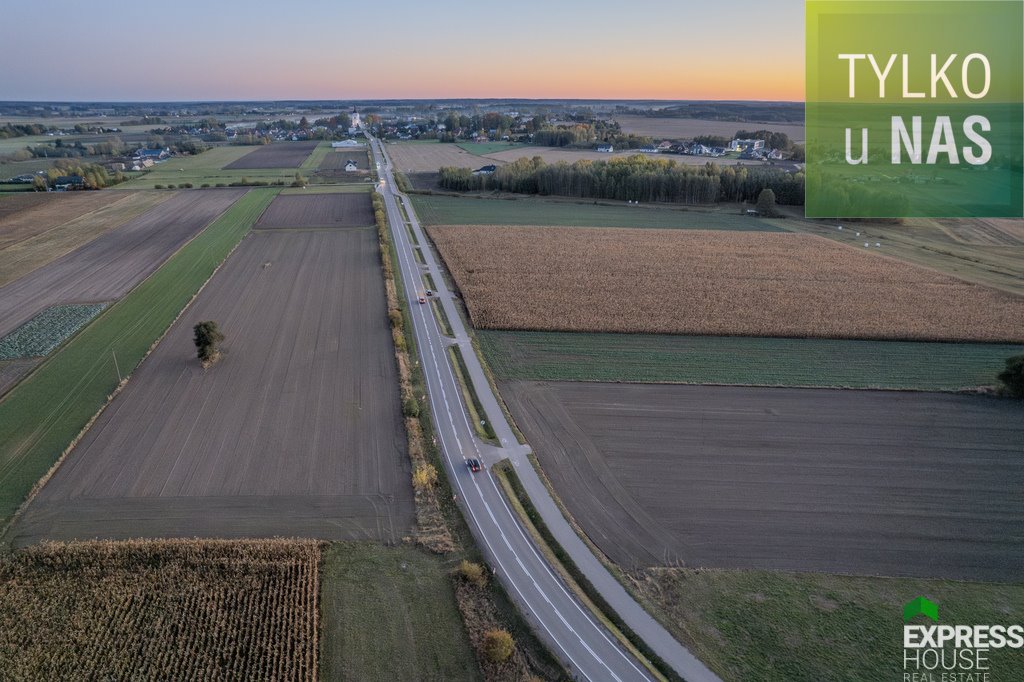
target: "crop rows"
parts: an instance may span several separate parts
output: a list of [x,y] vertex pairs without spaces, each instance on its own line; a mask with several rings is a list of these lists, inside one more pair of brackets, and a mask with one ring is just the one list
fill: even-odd
[[43,311],[7,335],[0,339],[0,360],[9,360],[23,358],[45,356],[84,326],[106,307],[107,303],[77,305],[73,304],[52,306]]
[[627,332],[752,336],[1011,342],[1024,341],[1024,298],[969,283],[862,249],[803,234],[625,229],[564,229],[545,227],[444,226],[429,230],[464,297],[473,322],[478,328],[561,331]]
[[317,672],[318,608],[320,544],[310,541],[186,541],[102,542],[37,545],[18,553],[0,565],[0,667],[6,679],[216,680],[233,679],[316,680]]

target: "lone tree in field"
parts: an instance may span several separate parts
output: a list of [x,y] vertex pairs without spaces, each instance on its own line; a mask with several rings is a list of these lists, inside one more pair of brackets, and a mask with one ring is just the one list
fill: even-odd
[[502,629],[496,629],[487,631],[484,637],[483,648],[486,659],[493,663],[499,664],[505,662],[512,654],[514,649],[515,643],[510,633]]
[[1006,360],[1006,368],[998,375],[998,379],[1002,382],[1004,391],[1008,395],[1019,398],[1024,398],[1024,355],[1017,355]]
[[773,216],[776,212],[776,197],[774,191],[768,188],[761,191],[757,199],[757,209],[760,214],[766,216]]
[[194,325],[194,342],[197,349],[197,355],[204,368],[208,367],[217,361],[220,356],[220,344],[225,338],[215,321],[205,321]]

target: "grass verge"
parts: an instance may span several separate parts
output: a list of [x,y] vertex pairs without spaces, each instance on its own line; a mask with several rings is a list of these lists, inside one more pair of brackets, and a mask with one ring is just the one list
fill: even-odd
[[454,337],[447,315],[441,302],[435,296],[430,303],[436,319],[440,328],[442,334],[449,337]]
[[497,445],[497,437],[490,422],[483,418],[486,414],[481,403],[470,378],[461,350],[458,344],[448,347],[448,352],[452,362],[454,373],[460,385],[461,391],[475,429],[480,437]]
[[[375,193],[373,200],[379,233],[382,259],[388,293],[389,310],[402,384],[403,406],[409,397],[415,405],[416,416],[407,416],[405,422],[410,438],[410,454],[414,467],[429,464],[438,474],[433,485],[415,489],[417,498],[418,542],[425,547],[454,561],[463,559],[482,563],[482,556],[456,502],[437,445],[428,401],[421,401],[418,396],[426,396],[426,385],[421,366],[409,360],[417,356],[417,346],[403,280],[393,273],[400,272],[397,254],[392,246],[382,199]],[[482,669],[488,672],[488,679],[520,680],[529,678],[531,674],[554,680],[568,679],[561,665],[539,641],[499,583],[491,580],[483,589],[468,588],[459,578],[454,578],[458,605]],[[517,654],[498,672],[487,664],[480,646],[484,631],[495,626],[505,629],[515,637]],[[431,526],[424,527],[424,518]]]
[[[804,680],[903,679],[902,605],[918,596],[925,596],[939,603],[942,623],[970,625],[1020,623],[1024,618],[1024,585],[989,584],[910,578],[859,577],[827,574],[726,570],[653,568],[634,575],[634,581],[645,605],[672,633],[723,679],[779,681]],[[991,680],[1008,679],[1024,667],[1024,649],[989,649]],[[952,661],[952,648],[944,654]]]
[[411,546],[388,547],[367,543],[337,543],[324,550],[321,575],[322,629],[320,678],[326,680],[478,680],[480,673],[456,604],[454,590],[447,565],[442,559]]
[[276,189],[251,190],[121,300],[108,308],[93,322],[0,400],[0,528],[5,527],[38,481],[47,473],[95,415],[102,409],[119,385],[115,359],[122,375],[130,374],[255,222],[276,194]]

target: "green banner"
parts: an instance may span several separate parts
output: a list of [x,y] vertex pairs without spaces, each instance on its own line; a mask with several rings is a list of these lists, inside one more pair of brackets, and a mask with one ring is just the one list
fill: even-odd
[[982,0],[976,1],[908,0],[886,1],[812,0],[807,1],[806,216],[812,217],[1016,217],[1024,213],[1024,0]]

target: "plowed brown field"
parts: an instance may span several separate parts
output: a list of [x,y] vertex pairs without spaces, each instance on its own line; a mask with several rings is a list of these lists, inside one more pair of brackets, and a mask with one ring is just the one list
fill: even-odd
[[280,195],[275,198],[256,224],[255,229],[284,229],[346,227],[365,227],[375,224],[370,197],[364,192],[300,195]]
[[[70,454],[15,525],[12,538],[19,546],[41,539],[160,537],[264,537],[287,536],[398,541],[412,530],[413,500],[395,363],[375,228],[337,230],[257,231],[246,238]],[[226,336],[223,359],[206,371],[195,359],[192,326],[202,320],[216,320]]]

